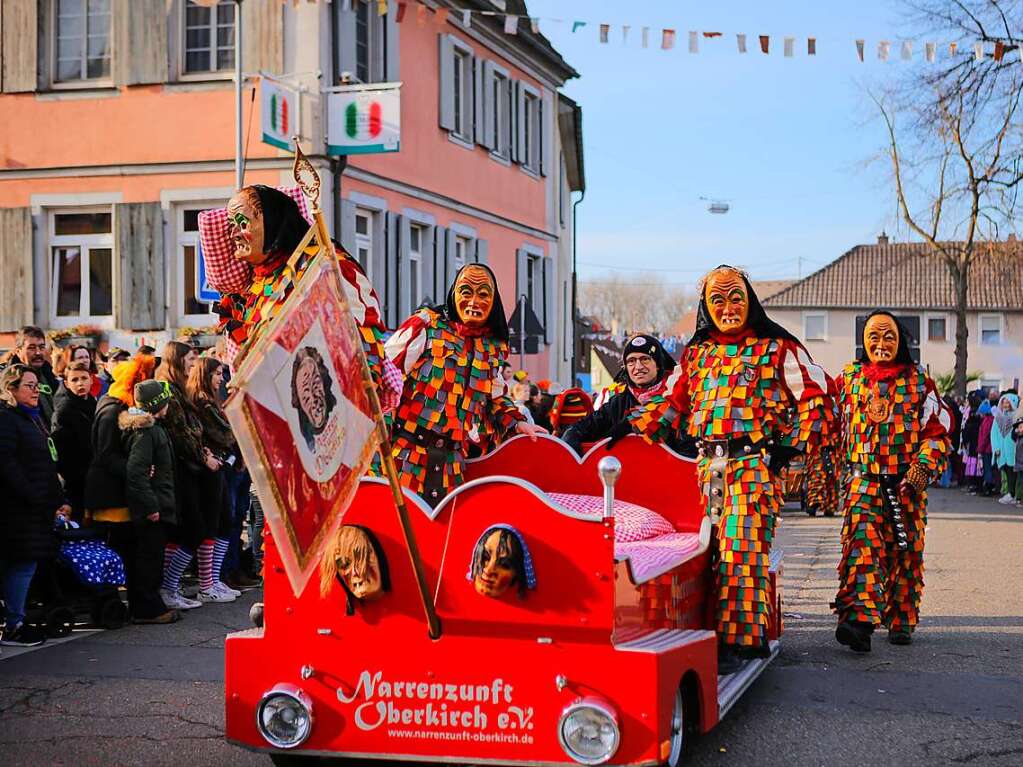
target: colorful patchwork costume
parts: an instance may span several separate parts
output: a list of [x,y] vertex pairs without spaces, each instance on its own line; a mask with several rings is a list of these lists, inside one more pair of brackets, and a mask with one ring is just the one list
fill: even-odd
[[[923,560],[927,481],[941,474],[950,447],[949,436],[953,417],[941,401],[933,381],[912,361],[904,335],[900,331],[900,351],[893,362],[885,364],[872,363],[865,358],[847,365],[837,383],[842,429],[842,455],[851,472],[846,489],[842,537],[843,551],[839,567],[840,587],[833,605],[842,627],[846,622],[861,626],[867,637],[874,627],[883,625],[904,638],[891,640],[898,644],[906,644],[916,625],[923,586]],[[839,641],[861,650],[869,650],[869,637],[861,648],[839,637]]]
[[[767,654],[769,558],[777,514],[784,498],[780,470],[788,459],[825,439],[832,428],[832,408],[827,378],[799,342],[780,326],[769,320],[744,275],[726,266],[710,274],[699,308],[697,330],[667,382],[666,396],[657,397],[632,417],[633,429],[651,441],[661,442],[685,422],[689,433],[701,446],[698,474],[707,504],[707,513],[715,520],[718,544],[716,629],[725,654],[760,658]],[[727,269],[745,286],[749,309],[736,333],[720,332],[706,302],[712,276]],[[736,280],[730,291],[740,295],[743,289]]]
[[827,516],[835,516],[838,508],[838,474],[834,450],[828,445],[823,445],[807,454],[805,470],[805,506],[808,514],[812,516],[819,512]]
[[445,305],[418,311],[397,329],[385,346],[386,354],[405,375],[404,389],[393,424],[393,454],[401,483],[435,506],[452,490],[462,483],[465,442],[471,430],[483,423],[499,437],[525,419],[508,396],[499,365],[508,355],[506,320],[492,272],[481,264],[471,264],[461,269],[486,269],[495,285],[494,303],[486,324],[479,327],[471,327],[461,322],[455,304],[453,283]]
[[[260,185],[245,188],[254,191],[261,203],[266,233],[265,249],[269,255],[263,263],[254,266],[236,258],[228,221],[228,210],[223,208],[201,212],[198,223],[208,282],[223,295],[215,310],[221,317],[219,328],[226,336],[229,359],[234,359],[259,324],[270,319],[279,311],[292,287],[303,275],[316,251],[314,247],[297,263],[294,278],[287,273],[287,262],[309,228],[304,196],[299,189],[279,190]],[[385,332],[377,296],[358,263],[339,244],[334,243],[349,305],[362,337],[364,350],[374,378],[381,384],[379,391],[382,406],[385,411],[395,407],[402,388],[400,374],[384,357],[382,339]]]

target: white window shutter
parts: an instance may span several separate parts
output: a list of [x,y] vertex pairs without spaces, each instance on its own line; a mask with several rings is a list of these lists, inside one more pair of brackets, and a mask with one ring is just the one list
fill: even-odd
[[440,127],[450,131],[455,129],[454,86],[454,47],[451,37],[447,35],[439,35],[439,121]]
[[388,0],[388,12],[385,18],[386,52],[385,70],[384,75],[385,80],[392,82],[400,80],[400,26],[397,22],[397,0]]
[[339,234],[339,240],[347,253],[356,258],[356,206],[354,202],[342,199],[340,202],[341,208],[341,230]]
[[422,303],[426,301],[431,304],[436,304],[438,299],[435,293],[434,280],[434,260],[436,227],[428,226],[422,226],[422,233],[420,263],[420,295],[412,297],[413,305],[413,311]]
[[391,328],[397,327],[399,322],[398,311],[398,278],[399,244],[400,237],[399,231],[401,216],[392,212],[386,212],[386,291],[384,295],[385,314],[388,319],[387,325]]
[[400,216],[397,262],[398,323],[402,322],[411,315],[414,301],[418,302],[418,297],[412,295],[411,287],[409,253],[410,249],[410,238],[411,223],[407,216]]
[[483,118],[482,136],[477,135],[477,141],[488,149],[493,150],[498,149],[495,145],[494,138],[496,117],[493,97],[495,80],[494,71],[494,63],[486,59],[483,63],[483,79],[482,92],[477,99],[479,106],[482,110]]
[[525,249],[520,248],[516,250],[516,286],[515,299],[516,305],[520,296],[527,293],[528,265],[528,255]]
[[542,96],[538,101],[540,128],[539,134],[541,142],[540,153],[540,173],[545,176],[550,172],[552,160],[552,137],[553,115],[547,114],[553,110],[548,109],[546,96]]
[[334,83],[338,83],[342,72],[349,72],[354,76],[356,69],[356,11],[351,3],[338,6],[338,15],[337,44],[340,55],[339,66],[341,70],[335,73]]
[[544,257],[543,262],[543,302],[544,314],[543,319],[545,344],[554,344],[556,323],[555,316],[555,263],[553,257]]
[[483,144],[485,132],[484,103],[484,60],[474,55],[472,59],[473,75],[473,104],[474,126],[474,141],[479,144]]
[[447,289],[446,278],[447,227],[435,227],[433,256],[430,269],[431,281],[426,283],[432,291],[432,299],[435,304],[442,304],[446,297]]
[[449,228],[446,233],[447,242],[445,256],[445,294],[455,278],[457,271],[455,260],[457,254],[456,245],[457,233]]
[[529,159],[526,155],[526,127],[525,120],[526,112],[525,105],[526,93],[523,83],[515,80],[514,87],[515,117],[515,135],[512,142],[513,150],[513,159],[522,164],[528,164]]
[[372,284],[381,304],[382,320],[385,325],[387,324],[387,308],[388,304],[387,287],[387,261],[388,257],[387,240],[387,220],[385,212],[375,212],[372,216],[370,225],[372,234],[372,251],[369,257],[372,264]]
[[477,239],[476,242],[476,262],[481,264],[488,265],[488,258],[489,244],[487,240]]

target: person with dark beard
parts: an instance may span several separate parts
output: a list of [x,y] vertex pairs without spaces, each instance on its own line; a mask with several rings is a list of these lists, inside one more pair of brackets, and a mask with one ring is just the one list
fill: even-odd
[[[697,472],[708,514],[716,527],[716,627],[719,645],[719,674],[735,673],[745,658],[769,657],[770,550],[783,497],[782,471],[790,458],[828,439],[834,418],[828,378],[795,337],[768,317],[744,273],[726,264],[711,271],[703,281],[695,333],[666,382],[664,393],[630,415],[631,427],[650,441],[663,442],[684,425],[702,451]],[[628,425],[616,428],[613,438],[629,431]]]
[[460,268],[443,305],[418,311],[397,329],[385,346],[388,357],[405,375],[405,384],[394,422],[393,453],[401,484],[422,496],[433,507],[462,482],[465,443],[474,426],[485,422],[498,438],[513,430],[532,437],[546,430],[528,423],[508,395],[507,385],[501,373],[501,364],[508,355],[508,326],[493,272],[484,264],[472,263]]
[[861,358],[847,365],[837,383],[843,442],[841,449],[852,475],[845,491],[840,587],[832,606],[837,614],[836,641],[858,652],[870,652],[872,632],[880,625],[888,627],[890,644],[909,645],[918,620],[923,584],[923,556],[928,482],[941,473],[951,448],[949,435],[954,419],[941,400],[933,380],[912,360],[905,331],[892,313],[877,310],[868,316],[863,329]]
[[[666,380],[676,363],[654,336],[639,334],[629,339],[623,350],[623,365],[615,379],[625,387],[622,391],[612,396],[602,407],[571,426],[561,438],[578,453],[582,454],[582,444],[595,442],[609,436],[618,424],[627,423],[627,417],[636,408],[645,405],[658,395],[664,396]],[[665,441],[675,451],[691,457],[696,455],[695,443],[682,433],[676,433]]]

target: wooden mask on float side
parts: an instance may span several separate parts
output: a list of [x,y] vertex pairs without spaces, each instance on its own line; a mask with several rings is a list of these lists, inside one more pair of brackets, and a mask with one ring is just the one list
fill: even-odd
[[498,599],[513,586],[517,587],[520,598],[524,598],[528,590],[535,588],[536,583],[531,556],[520,533],[509,525],[495,525],[484,531],[475,545],[467,578],[472,581],[477,594]]

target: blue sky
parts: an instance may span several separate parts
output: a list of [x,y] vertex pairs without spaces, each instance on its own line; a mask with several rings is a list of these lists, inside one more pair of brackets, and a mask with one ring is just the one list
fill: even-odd
[[[884,164],[869,162],[883,146],[884,130],[864,89],[897,77],[909,65],[899,60],[899,33],[909,33],[895,1],[763,3],[750,0],[694,3],[659,0],[528,0],[530,14],[541,17],[541,30],[582,76],[564,89],[583,107],[587,195],[579,210],[579,271],[582,280],[610,273],[603,265],[618,267],[612,272],[637,281],[693,283],[703,272],[721,262],[745,265],[755,279],[794,277],[816,270],[858,243],[872,242],[882,229],[896,229],[895,207]],[[700,53],[688,53],[688,30],[723,32],[722,38],[699,40]],[[726,215],[712,215],[700,197],[727,200],[732,208]],[[676,49],[659,50],[661,28],[677,29]],[[892,40],[892,55],[887,63],[877,60],[877,41]],[[794,58],[781,56],[784,36],[796,37]],[[612,24],[609,45],[597,41],[601,22]],[[737,54],[736,32],[747,33],[748,54]],[[770,56],[760,53],[757,35],[771,35]],[[866,39],[865,64],[858,61],[854,40]],[[650,49],[640,47],[640,27],[650,26]],[[806,56],[806,37],[817,38],[817,56]],[[586,20],[588,25],[573,35],[573,19]],[[622,24],[631,25],[628,44],[622,45]],[[918,43],[914,59],[923,58]]]

